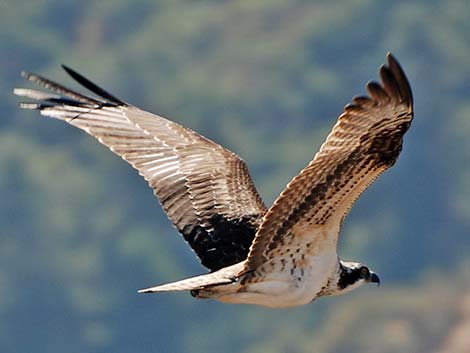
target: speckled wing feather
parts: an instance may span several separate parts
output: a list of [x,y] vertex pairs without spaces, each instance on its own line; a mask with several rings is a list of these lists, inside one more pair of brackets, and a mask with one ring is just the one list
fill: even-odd
[[164,118],[136,108],[118,99],[71,69],[63,67],[74,79],[101,98],[94,98],[75,92],[61,85],[35,74],[23,73],[25,78],[53,91],[55,94],[28,89],[15,89],[14,94],[39,101],[31,103],[22,103],[21,107],[28,109],[38,109],[43,115],[63,120],[85,131],[132,165],[148,182],[160,200],[170,219],[195,251],[204,266],[212,270],[217,270],[244,260],[266,209],[256,190],[245,163],[237,155],[191,130]]
[[[336,246],[340,225],[355,201],[374,180],[395,163],[402,148],[403,137],[410,125],[413,115],[413,106],[411,90],[404,73],[393,56],[388,54],[388,66],[380,67],[381,85],[375,82],[368,83],[367,87],[370,97],[354,97],[353,103],[346,106],[342,115],[311,163],[294,178],[267,212],[257,233],[248,257],[244,271],[252,271],[276,257],[282,262],[282,257],[290,256],[295,259],[292,249],[306,253],[305,247],[319,240],[314,237],[334,237],[332,244]],[[329,239],[320,239],[325,242]]]

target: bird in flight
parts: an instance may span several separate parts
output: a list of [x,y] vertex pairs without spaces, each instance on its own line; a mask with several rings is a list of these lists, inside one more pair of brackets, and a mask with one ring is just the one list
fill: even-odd
[[21,108],[38,110],[42,115],[62,120],[90,134],[134,167],[148,182],[172,222],[210,273],[141,290],[141,294],[169,291],[188,291],[196,298],[213,298],[223,302],[253,304],[271,307],[287,307],[308,304],[320,296],[344,294],[366,283],[380,283],[379,276],[362,263],[342,261],[337,254],[337,244],[342,223],[354,203],[370,184],[395,163],[402,148],[403,138],[413,119],[413,100],[408,80],[395,58],[388,53],[388,63],[380,68],[381,83],[371,82],[367,84],[368,96],[357,96],[348,104],[314,158],[286,187],[270,208],[266,207],[256,189],[244,161],[231,151],[188,128],[154,114],[144,111],[117,98],[68,67],[62,66],[70,76],[95,95],[84,95],[38,75],[22,72],[26,79],[53,92],[16,87],[14,94],[34,100],[20,104]]

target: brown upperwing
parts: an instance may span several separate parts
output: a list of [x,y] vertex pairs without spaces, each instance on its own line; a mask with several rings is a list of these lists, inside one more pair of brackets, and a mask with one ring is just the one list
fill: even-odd
[[[374,82],[367,83],[367,87],[370,97],[355,97],[352,104],[346,106],[343,113],[317,154],[307,167],[300,172],[288,185],[265,215],[253,243],[243,272],[250,272],[272,259],[290,252],[285,248],[316,241],[315,237],[322,233],[312,230],[325,225],[335,228],[333,243],[336,244],[341,223],[355,201],[361,194],[378,176],[395,163],[402,148],[403,137],[410,125],[413,115],[413,107],[412,94],[407,78],[398,63],[392,55],[388,53],[388,66],[381,66],[380,71],[382,85]],[[292,240],[296,235],[296,229],[302,230],[302,237],[309,233],[304,231],[311,227],[311,239],[298,239],[296,244]]]

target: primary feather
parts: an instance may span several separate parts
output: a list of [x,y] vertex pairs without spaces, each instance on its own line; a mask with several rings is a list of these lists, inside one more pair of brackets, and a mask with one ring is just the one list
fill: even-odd
[[39,110],[42,115],[63,120],[93,136],[136,168],[154,190],[170,219],[199,257],[203,265],[213,271],[236,263],[245,259],[259,224],[266,208],[257,192],[244,161],[231,151],[185,127],[161,117],[134,107],[118,99],[68,67],[63,66],[67,73],[79,83],[100,97],[98,98],[83,95],[39,75],[24,72],[23,77],[54,92],[50,93],[27,89],[15,89],[14,94],[40,101],[36,103],[22,103],[22,108]]
[[20,104],[23,108],[40,110],[41,114],[62,120],[87,132],[135,167],[154,190],[170,219],[195,251],[201,261],[212,273],[142,290],[143,293],[189,290],[196,296],[202,298],[215,298],[224,302],[256,304],[277,307],[293,306],[305,304],[323,295],[335,295],[345,293],[367,282],[379,283],[379,277],[361,263],[340,261],[337,254],[337,242],[342,223],[354,203],[369,185],[396,162],[402,148],[403,138],[413,119],[413,100],[408,80],[394,57],[388,54],[388,65],[380,68],[381,83],[371,82],[367,84],[368,96],[354,97],[352,103],[347,106],[313,160],[290,182],[268,211],[258,194],[244,162],[234,153],[189,129],[159,116],[143,111],[117,98],[68,67],[63,67],[70,76],[98,97],[92,97],[79,93],[38,75],[23,73],[27,79],[52,91],[51,93],[28,89],[15,89],[15,94],[32,99],[37,102]]

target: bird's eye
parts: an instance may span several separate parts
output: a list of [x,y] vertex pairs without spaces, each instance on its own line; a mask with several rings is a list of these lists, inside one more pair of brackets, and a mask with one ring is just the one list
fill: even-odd
[[363,267],[360,268],[360,272],[361,276],[366,277],[368,277],[370,274],[370,272],[368,268],[363,266]]

